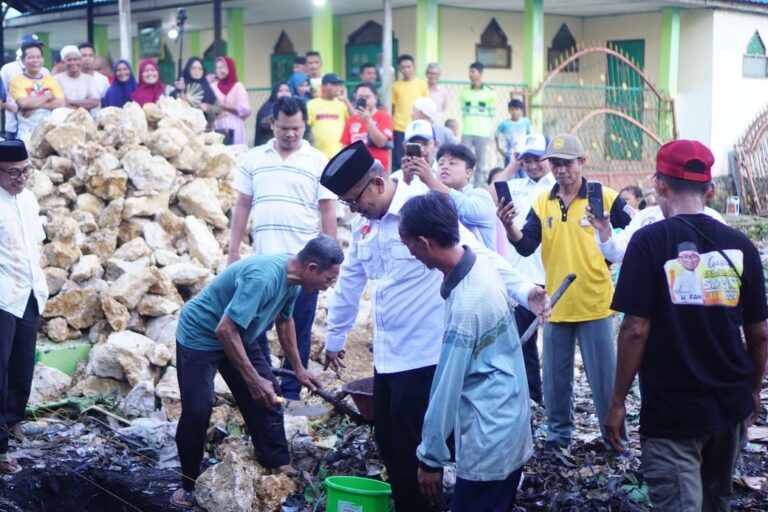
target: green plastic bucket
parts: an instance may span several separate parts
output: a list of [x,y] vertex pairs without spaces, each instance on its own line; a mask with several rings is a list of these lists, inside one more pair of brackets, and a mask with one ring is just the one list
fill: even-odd
[[391,487],[388,483],[366,478],[347,476],[332,476],[325,479],[324,483],[327,489],[327,512],[388,512],[391,492]]

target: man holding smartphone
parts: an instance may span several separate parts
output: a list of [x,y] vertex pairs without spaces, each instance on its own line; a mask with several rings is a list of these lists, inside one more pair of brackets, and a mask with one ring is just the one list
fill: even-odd
[[[405,140],[403,144],[404,154],[400,163],[402,168],[392,174],[393,179],[402,180],[407,184],[420,192],[425,193],[431,189],[419,178],[420,174],[428,172],[437,174],[437,167],[435,159],[436,146],[434,130],[430,122],[423,120],[416,120],[408,124],[405,133]],[[396,160],[393,165],[397,164]]]
[[362,82],[355,87],[355,110],[352,116],[348,118],[341,136],[341,145],[346,146],[358,141],[363,141],[373,157],[381,162],[386,172],[390,171],[389,149],[393,138],[393,128],[391,116],[385,111],[377,108],[378,93],[376,87],[371,83]]
[[[550,142],[542,159],[548,160],[556,181],[551,190],[540,195],[534,200],[521,230],[514,222],[517,211],[514,204],[500,204],[496,214],[504,225],[509,241],[521,256],[530,256],[540,245],[547,292],[554,293],[567,274],[575,272],[578,278],[558,303],[552,314],[550,323],[544,326],[543,353],[543,391],[548,422],[546,448],[552,450],[566,449],[570,443],[573,427],[572,397],[575,344],[577,338],[589,382],[604,444],[609,447],[604,421],[612,394],[616,370],[616,353],[614,342],[613,313],[609,307],[613,291],[608,267],[593,241],[594,229],[585,216],[587,201],[587,182],[581,171],[587,159],[581,141],[571,134],[559,134]],[[624,202],[613,189],[602,187],[603,203],[614,227],[623,227],[631,221],[623,210]]]

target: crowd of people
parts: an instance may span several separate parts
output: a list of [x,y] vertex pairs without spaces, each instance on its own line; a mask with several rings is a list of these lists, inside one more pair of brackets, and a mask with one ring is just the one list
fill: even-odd
[[[393,113],[380,108],[376,66],[365,64],[351,98],[338,75],[322,72],[322,56],[312,51],[296,59],[292,77],[275,85],[267,102],[257,111],[255,146],[245,154],[232,187],[239,193],[232,212],[227,267],[182,309],[176,336],[181,409],[176,438],[184,477],[170,501],[178,507],[192,507],[212,404],[214,375],[221,372],[243,414],[258,462],[275,473],[295,476],[284,435],[283,411],[300,400],[302,385],[314,391],[323,384],[307,370],[318,291],[331,288],[324,352],[325,368],[344,369],[346,337],[357,320],[362,292],[371,285],[373,327],[374,431],[398,512],[441,510],[442,468],[455,459],[457,471],[452,510],[507,511],[513,506],[525,463],[532,455],[530,399],[545,407],[547,421],[545,451],[567,451],[572,442],[574,358],[578,342],[605,451],[631,458],[624,402],[636,374],[640,373],[642,465],[652,503],[660,510],[729,510],[730,480],[748,426],[760,411],[760,395],[768,345],[768,310],[759,253],[748,239],[706,206],[712,195],[712,152],[698,141],[675,140],[661,146],[652,181],[656,206],[634,185],[618,192],[604,185],[595,195],[583,173],[588,160],[582,142],[573,134],[536,134],[518,99],[508,102],[509,119],[493,127],[497,97],[482,79],[483,65],[475,62],[469,68],[471,86],[462,93],[462,134],[453,133],[445,113],[450,100],[439,81],[440,66],[429,64],[425,82],[415,76],[413,57],[398,57],[399,78],[392,86]],[[204,111],[233,144],[245,143],[244,119],[252,112],[232,58],[220,57],[210,78],[200,58],[192,57],[174,85],[161,83],[156,62],[143,59],[136,79],[128,61],[116,60],[109,75],[98,72],[92,45],[68,46],[61,50],[61,71],[52,75],[43,67],[40,42],[24,41],[20,63],[9,63],[0,73],[9,90],[4,108],[17,116],[5,131],[22,139],[0,142],[0,213],[0,298],[0,472],[12,474],[22,469],[9,453],[8,434],[23,417],[31,380],[37,324],[47,296],[36,243],[44,238],[34,197],[24,186],[32,170],[23,140],[37,122],[59,107],[95,109],[175,96]],[[284,354],[283,366],[291,372],[279,382],[271,372],[266,332],[274,326]],[[345,253],[336,239],[339,204],[352,212],[352,242]],[[506,164],[486,176],[485,162],[493,138]],[[578,277],[554,306],[550,298],[570,273]],[[520,335],[536,322],[543,323],[543,339],[521,340]],[[622,263],[615,292],[609,265]],[[240,245],[247,239],[253,254],[240,258]],[[616,311],[624,314],[616,341]]]

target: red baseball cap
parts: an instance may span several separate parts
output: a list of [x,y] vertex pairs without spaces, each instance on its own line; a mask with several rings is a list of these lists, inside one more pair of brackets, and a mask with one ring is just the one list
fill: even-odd
[[[674,178],[698,182],[706,182],[711,180],[711,169],[714,162],[714,156],[708,147],[698,141],[688,140],[674,140],[664,144],[658,152],[656,160],[656,172]],[[698,162],[703,166],[703,170],[697,170],[696,166],[688,167],[693,162]]]

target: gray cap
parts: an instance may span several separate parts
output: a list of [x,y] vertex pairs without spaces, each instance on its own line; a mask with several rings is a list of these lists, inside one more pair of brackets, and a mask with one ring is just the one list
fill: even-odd
[[568,160],[572,160],[586,156],[582,143],[576,136],[569,134],[559,134],[552,139],[547,147],[545,155],[540,159],[558,158]]

